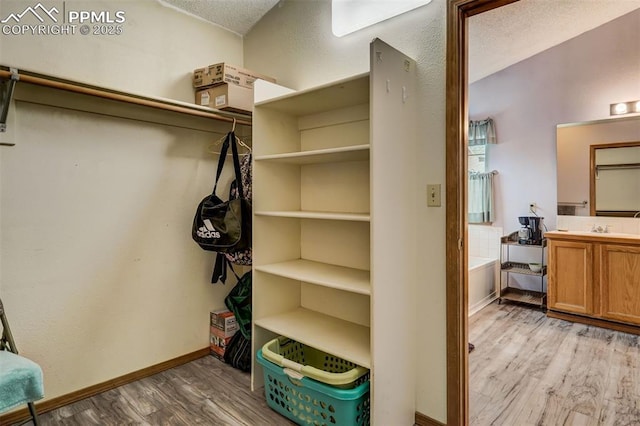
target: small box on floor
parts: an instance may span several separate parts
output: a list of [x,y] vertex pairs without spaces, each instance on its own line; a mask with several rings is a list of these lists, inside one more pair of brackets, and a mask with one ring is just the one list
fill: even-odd
[[212,332],[214,327],[222,331],[223,333],[223,337],[232,337],[238,329],[238,325],[235,317],[233,313],[227,309],[218,309],[210,312],[210,325],[212,328]]
[[256,72],[223,62],[194,70],[193,79],[193,88],[202,88],[215,85],[222,83],[228,83],[247,88],[253,88],[253,84],[256,79],[261,79],[275,83],[275,79],[271,77],[256,73]]
[[234,111],[244,113],[251,113],[253,106],[253,89],[224,83],[216,86],[205,88],[196,92],[195,103],[202,106],[207,106],[214,109]]
[[224,356],[225,350],[234,334],[238,331],[238,325],[235,317],[232,312],[225,308],[211,311],[210,316],[210,350],[212,355],[222,360]]
[[228,345],[231,340],[232,336],[226,337],[223,336],[223,331],[215,327],[211,327],[210,342],[210,348],[211,354],[218,358],[218,359],[223,360],[224,354]]

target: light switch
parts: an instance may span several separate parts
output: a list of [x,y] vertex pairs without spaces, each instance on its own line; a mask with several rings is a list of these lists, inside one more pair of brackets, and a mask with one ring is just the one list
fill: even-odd
[[432,207],[441,207],[441,184],[427,184],[427,206]]

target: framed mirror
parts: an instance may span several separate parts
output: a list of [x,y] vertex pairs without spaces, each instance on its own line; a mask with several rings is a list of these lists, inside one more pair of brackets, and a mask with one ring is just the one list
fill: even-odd
[[[640,139],[640,115],[633,116],[576,123],[567,123],[558,125],[556,129],[557,173],[557,215],[584,216],[596,215],[596,205],[595,194],[592,198],[591,155],[591,146],[608,146],[613,147],[617,144],[638,143]],[[630,216],[626,206],[616,213],[616,209],[610,210],[610,215]],[[640,207],[640,194],[628,198],[631,205]]]

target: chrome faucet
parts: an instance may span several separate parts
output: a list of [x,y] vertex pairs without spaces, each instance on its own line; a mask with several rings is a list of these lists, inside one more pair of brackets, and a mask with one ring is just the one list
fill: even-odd
[[609,231],[609,225],[598,225],[594,224],[592,227],[591,232],[600,233],[608,233]]

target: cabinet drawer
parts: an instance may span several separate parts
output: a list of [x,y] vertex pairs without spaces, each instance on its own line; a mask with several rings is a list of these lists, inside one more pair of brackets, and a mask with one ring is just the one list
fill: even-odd
[[582,314],[593,314],[593,246],[589,243],[562,241],[550,241],[549,249],[548,305],[550,309]]
[[601,317],[607,319],[640,325],[640,247],[633,246],[605,244],[601,246],[600,255],[600,285]]

